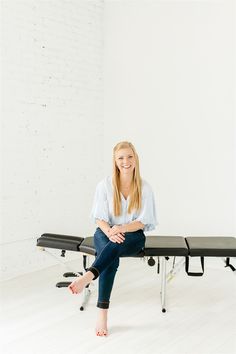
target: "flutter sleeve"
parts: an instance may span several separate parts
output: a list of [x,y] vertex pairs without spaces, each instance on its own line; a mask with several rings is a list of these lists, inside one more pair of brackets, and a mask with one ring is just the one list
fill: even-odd
[[92,208],[90,216],[93,221],[96,222],[96,219],[103,220],[107,222],[109,222],[108,208],[108,203],[107,198],[105,185],[104,181],[101,181],[97,186],[95,192]]
[[157,220],[156,212],[156,208],[154,194],[150,186],[149,185],[145,185],[142,198],[142,206],[140,211],[137,216],[136,220],[141,222],[145,225],[144,230],[145,231],[149,231],[154,230],[158,223]]

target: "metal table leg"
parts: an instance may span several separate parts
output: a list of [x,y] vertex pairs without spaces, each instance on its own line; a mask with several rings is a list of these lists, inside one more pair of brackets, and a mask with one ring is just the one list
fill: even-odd
[[161,280],[161,300],[162,312],[165,313],[166,311],[166,261],[165,257],[162,257],[162,264],[161,275],[162,273]]

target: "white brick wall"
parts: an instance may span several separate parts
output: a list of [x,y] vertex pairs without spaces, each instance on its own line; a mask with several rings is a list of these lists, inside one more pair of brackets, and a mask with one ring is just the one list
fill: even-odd
[[3,129],[3,207],[1,241],[2,256],[1,261],[2,280],[49,265],[47,258],[35,249],[36,238],[43,232],[53,232],[83,235],[93,231],[93,226],[88,221],[95,185],[103,175],[102,143],[103,133],[103,6],[103,1],[70,1],[9,0],[1,2],[2,38],[2,72],[3,86],[1,102]]

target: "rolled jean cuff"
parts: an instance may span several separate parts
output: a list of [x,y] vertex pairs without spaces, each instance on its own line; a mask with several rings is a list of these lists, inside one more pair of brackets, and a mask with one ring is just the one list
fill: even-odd
[[94,276],[93,280],[97,279],[100,274],[98,270],[94,267],[91,267],[87,269],[87,271],[91,271],[94,275]]
[[97,307],[103,309],[108,309],[109,307],[109,301],[107,302],[103,301],[105,302],[101,301],[98,301],[97,303]]

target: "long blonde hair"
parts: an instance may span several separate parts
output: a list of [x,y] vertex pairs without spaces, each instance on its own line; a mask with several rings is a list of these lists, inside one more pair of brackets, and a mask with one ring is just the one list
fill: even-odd
[[134,147],[130,142],[126,141],[122,141],[116,145],[113,149],[113,174],[112,178],[113,188],[113,208],[115,217],[121,215],[121,204],[120,181],[120,172],[116,164],[115,160],[115,156],[117,152],[121,149],[127,148],[131,148],[133,152],[135,160],[135,167],[133,172],[133,176],[131,184],[129,204],[128,209],[128,213],[131,213],[132,210],[137,210],[141,209],[142,195],[142,182],[140,174],[139,164],[139,160],[138,155]]

